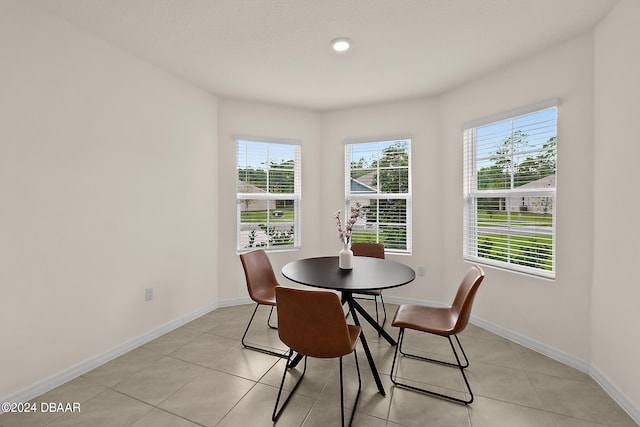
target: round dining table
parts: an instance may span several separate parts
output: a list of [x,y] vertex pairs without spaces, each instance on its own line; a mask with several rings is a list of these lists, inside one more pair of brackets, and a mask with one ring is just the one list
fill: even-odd
[[[396,345],[396,341],[378,324],[354,298],[354,294],[364,291],[383,290],[405,285],[415,280],[415,271],[410,267],[403,264],[385,259],[357,256],[353,257],[353,268],[347,270],[339,268],[337,256],[300,259],[286,264],[282,269],[283,276],[293,282],[313,287],[337,291],[341,293],[343,303],[348,305],[349,313],[352,317],[355,324],[360,326],[358,313],[392,345]],[[365,337],[363,332],[360,338],[371,370],[379,391],[382,395],[386,394]]]

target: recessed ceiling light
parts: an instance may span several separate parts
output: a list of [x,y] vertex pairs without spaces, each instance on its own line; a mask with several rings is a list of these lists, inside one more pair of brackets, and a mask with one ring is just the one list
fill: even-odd
[[348,51],[351,47],[352,43],[350,39],[342,37],[335,39],[331,41],[331,45],[332,49],[336,52],[341,53]]

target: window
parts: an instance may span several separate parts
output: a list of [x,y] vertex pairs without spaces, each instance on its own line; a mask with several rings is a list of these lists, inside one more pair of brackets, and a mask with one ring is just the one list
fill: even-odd
[[263,141],[244,138],[236,138],[237,144],[237,220],[238,226],[237,249],[241,252],[255,248],[272,249],[291,249],[300,247],[299,225],[300,183],[300,143]]
[[464,259],[548,278],[555,278],[556,190],[557,100],[550,100],[516,111],[463,125],[464,155]]
[[345,144],[345,185],[346,209],[350,212],[357,204],[361,206],[363,214],[353,227],[352,242],[376,242],[385,244],[385,252],[398,253],[411,253],[411,200],[410,139],[386,140],[385,141],[349,143]]

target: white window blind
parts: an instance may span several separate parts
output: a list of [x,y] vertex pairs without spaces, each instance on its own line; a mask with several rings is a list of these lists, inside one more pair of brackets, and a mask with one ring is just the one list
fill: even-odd
[[243,138],[237,140],[237,218],[238,226],[237,249],[241,252],[256,248],[271,249],[290,249],[300,247],[299,224],[299,210],[301,191],[300,177],[301,149],[299,144],[289,143],[267,142]]
[[481,121],[463,128],[464,150],[464,238],[463,247],[464,259],[548,278],[555,278],[556,194],[557,100],[551,100],[531,107],[518,110],[518,115],[507,117],[494,117],[495,121]]
[[384,243],[386,252],[403,253],[411,253],[411,199],[410,138],[384,141],[349,143],[345,143],[345,187],[346,211],[349,212],[358,204],[364,212],[353,227],[352,242],[373,242]]

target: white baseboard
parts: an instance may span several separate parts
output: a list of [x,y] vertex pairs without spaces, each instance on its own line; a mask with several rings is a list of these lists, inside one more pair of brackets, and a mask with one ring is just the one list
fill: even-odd
[[515,332],[505,328],[472,315],[470,321],[471,323],[505,338],[511,341],[521,345],[581,371],[590,375],[591,367],[590,363],[553,347]]
[[[553,347],[510,330],[501,326],[472,315],[470,319],[471,323],[507,339],[581,371],[589,375],[622,407],[636,423],[640,424],[640,408],[632,401],[605,375],[596,367],[590,363]],[[427,301],[410,300],[405,298],[385,297],[385,301],[396,304],[401,304],[408,303],[426,305],[444,306],[442,303]]]
[[210,304],[195,311],[152,330],[138,337],[110,349],[96,356],[81,362],[63,371],[46,378],[11,395],[0,398],[0,402],[26,402],[63,384],[89,371],[146,343],[191,321],[221,306],[220,304]]
[[629,415],[634,421],[640,425],[640,408],[632,401],[603,373],[596,367],[592,366],[590,374],[593,379],[609,394],[611,398],[617,402]]
[[251,299],[251,298],[247,296],[248,297],[243,297],[239,298],[229,299],[222,301],[219,302],[218,307],[226,307],[239,305],[248,304],[255,304]]

